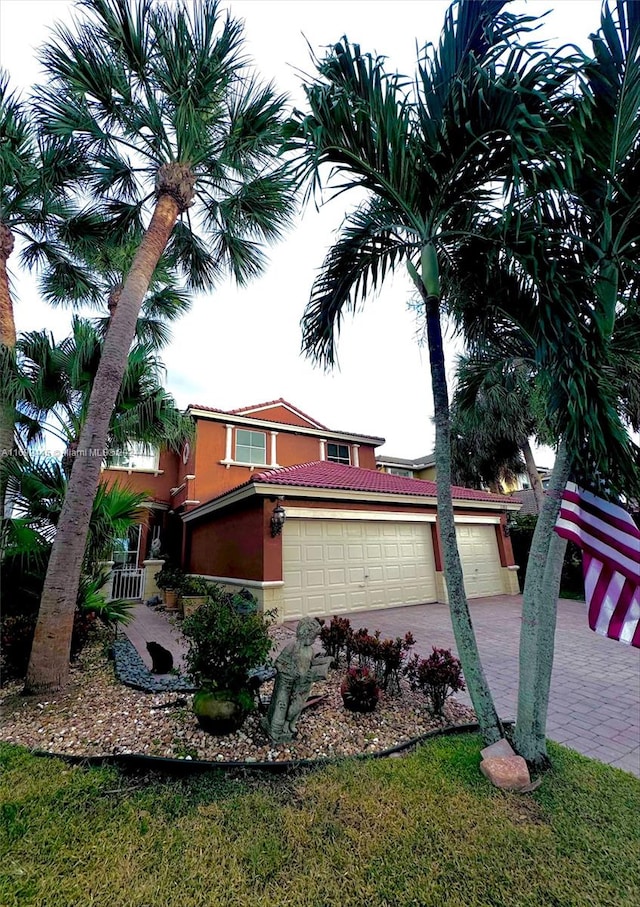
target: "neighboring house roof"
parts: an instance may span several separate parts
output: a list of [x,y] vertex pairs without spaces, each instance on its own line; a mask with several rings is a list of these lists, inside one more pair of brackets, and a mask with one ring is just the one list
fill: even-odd
[[538,508],[534,491],[531,489],[517,491],[511,492],[511,498],[519,501],[522,503],[522,507],[519,512],[520,515],[525,515],[538,514]]
[[[435,497],[437,490],[435,482],[393,475],[375,470],[340,464],[328,461],[316,461],[310,463],[284,467],[255,474],[249,481],[255,483],[265,483],[333,489],[376,492],[380,493],[429,497]],[[510,497],[452,485],[453,498],[457,500],[464,500],[513,502]]]
[[394,467],[420,469],[425,468],[435,465],[435,454],[426,454],[421,457],[411,459],[388,456],[383,454],[376,456],[376,464],[381,465]]
[[[371,497],[371,502],[389,499],[385,496],[397,496],[400,503],[407,503],[410,498],[430,499],[432,507],[435,502],[437,491],[435,482],[398,476],[371,469],[344,465],[328,461],[315,461],[256,473],[247,481],[211,499],[183,516],[186,521],[197,519],[206,513],[219,509],[253,494],[273,494],[278,487],[300,490],[300,495],[304,497],[304,489],[316,489],[336,494],[348,499],[350,493],[361,500]],[[494,511],[498,503],[502,509],[519,509],[507,506],[517,503],[512,497],[452,485],[453,501],[473,503],[477,507],[485,504]]]
[[[328,428],[282,398],[277,400],[232,410],[225,410],[213,407],[196,404],[188,404],[187,413],[194,416],[200,416],[220,421],[227,420],[231,417],[239,423],[249,425],[261,422],[266,425],[274,425],[286,427],[291,431],[300,431],[320,437],[324,436],[367,443],[377,448],[385,443],[385,439],[377,436],[365,435],[348,431]],[[285,421],[269,416],[269,410],[278,407],[285,408],[300,419],[306,421],[308,427]]]

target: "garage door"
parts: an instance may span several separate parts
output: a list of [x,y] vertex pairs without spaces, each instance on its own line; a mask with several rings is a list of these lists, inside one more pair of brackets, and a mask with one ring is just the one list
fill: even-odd
[[287,619],[295,619],[306,615],[321,616],[427,602],[436,600],[435,568],[430,524],[313,519],[289,519],[283,529],[284,612]]
[[494,524],[488,525],[459,524],[456,528],[460,555],[462,563],[466,595],[470,598],[502,594],[502,575],[498,548]]

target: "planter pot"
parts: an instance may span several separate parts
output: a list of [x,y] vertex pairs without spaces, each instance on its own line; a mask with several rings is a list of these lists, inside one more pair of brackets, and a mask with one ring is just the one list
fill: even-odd
[[181,595],[181,601],[182,613],[185,618],[190,616],[192,614],[207,601],[207,596],[193,595]]
[[165,589],[164,595],[165,609],[173,611],[178,610],[178,593],[174,590]]
[[220,735],[232,733],[240,728],[247,715],[246,698],[249,694],[245,693],[243,697],[229,691],[219,690],[212,692],[201,690],[195,694],[192,708],[201,727],[209,733]]

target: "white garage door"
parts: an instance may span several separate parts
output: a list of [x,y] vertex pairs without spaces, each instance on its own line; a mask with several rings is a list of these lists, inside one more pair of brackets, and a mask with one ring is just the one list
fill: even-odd
[[470,598],[501,594],[503,592],[500,560],[494,524],[486,525],[458,524],[456,528],[460,555],[462,563],[466,594]]
[[284,610],[287,619],[295,619],[307,615],[325,616],[362,610],[436,601],[435,568],[430,523],[416,523],[330,520],[316,519],[289,519],[283,529]]

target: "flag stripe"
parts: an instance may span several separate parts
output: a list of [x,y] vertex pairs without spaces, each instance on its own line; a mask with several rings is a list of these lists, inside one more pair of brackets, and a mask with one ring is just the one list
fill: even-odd
[[593,530],[581,520],[579,516],[562,510],[555,529],[561,537],[568,538],[595,556],[605,559],[615,564],[617,569],[631,580],[640,583],[640,566],[637,562],[637,556],[633,548],[626,546],[623,552],[617,542],[615,548],[611,542],[607,543],[600,532],[594,535]]
[[623,632],[628,611],[631,604],[635,589],[634,584],[627,579],[625,579],[608,626],[608,635],[612,638],[619,640]]
[[609,544],[615,541],[615,546],[633,560],[637,559],[637,553],[640,549],[640,532],[632,521],[623,531],[616,526],[612,526],[607,520],[599,518],[599,516],[591,513],[573,502],[562,501],[560,515],[574,521],[587,532]]
[[614,527],[625,533],[630,531],[640,538],[640,531],[630,515],[622,507],[603,500],[588,492],[579,490],[575,483],[568,483],[563,496],[563,501],[575,503],[584,511],[604,520]]
[[577,543],[583,550],[583,568],[589,627],[597,633],[640,648],[640,531],[630,516],[623,508],[600,499],[570,483],[564,493],[559,517],[555,528],[558,534]]

